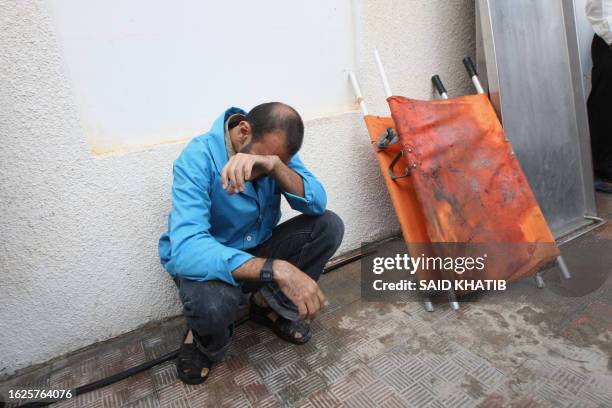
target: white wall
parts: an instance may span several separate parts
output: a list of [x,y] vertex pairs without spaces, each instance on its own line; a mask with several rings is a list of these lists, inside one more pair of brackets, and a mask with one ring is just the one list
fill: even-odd
[[167,1],[163,0],[51,0],[50,7],[84,134],[96,155],[135,150],[142,146],[187,139],[210,126],[222,110],[233,105],[248,109],[264,101],[276,100],[280,97],[300,111],[306,119],[351,110],[354,98],[346,80],[346,71],[354,68],[353,44],[350,0],[268,1],[236,0],[229,2],[192,0]]
[[[9,374],[15,370],[125,332],[150,321],[180,313],[175,287],[159,266],[156,241],[165,228],[171,178],[171,166],[184,144],[164,145],[122,155],[92,157],[59,42],[54,30],[48,3],[42,1],[0,0],[0,173],[0,204],[3,212],[0,221],[0,374]],[[394,92],[427,99],[432,95],[429,79],[433,73],[440,73],[452,95],[471,90],[461,64],[461,58],[474,52],[473,0],[363,0],[353,4],[357,72],[372,113],[387,113],[379,80],[371,56],[372,47],[379,47]],[[328,188],[330,208],[340,214],[346,222],[346,236],[340,252],[358,247],[362,241],[397,232],[397,225],[359,114],[352,112],[309,121],[302,157]]]

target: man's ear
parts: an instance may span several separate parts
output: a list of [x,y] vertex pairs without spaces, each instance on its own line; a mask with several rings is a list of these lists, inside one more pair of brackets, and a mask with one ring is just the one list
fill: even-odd
[[250,142],[250,141],[252,134],[252,130],[250,124],[246,121],[242,121],[238,124],[240,144],[245,145]]

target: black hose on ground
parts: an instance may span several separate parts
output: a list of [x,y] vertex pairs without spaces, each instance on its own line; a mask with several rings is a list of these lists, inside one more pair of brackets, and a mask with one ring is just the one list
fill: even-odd
[[[176,350],[144,363],[121,372],[112,375],[94,382],[80,386],[72,390],[72,398],[112,384],[130,377],[174,358],[178,355],[178,349]],[[33,408],[44,407],[62,400],[46,400],[44,401],[30,402],[19,406],[16,408]]]

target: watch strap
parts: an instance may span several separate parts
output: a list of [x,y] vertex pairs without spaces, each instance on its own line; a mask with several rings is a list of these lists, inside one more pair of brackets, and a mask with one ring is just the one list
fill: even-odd
[[260,271],[260,282],[268,283],[273,282],[273,270],[272,266],[273,260],[272,258],[267,258],[264,263]]

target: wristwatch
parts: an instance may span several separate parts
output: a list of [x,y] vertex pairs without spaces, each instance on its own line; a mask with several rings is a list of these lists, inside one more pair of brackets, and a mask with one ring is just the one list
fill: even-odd
[[268,283],[273,282],[273,267],[272,269],[273,259],[271,258],[267,258],[264,263],[260,271],[260,282],[264,283]]

